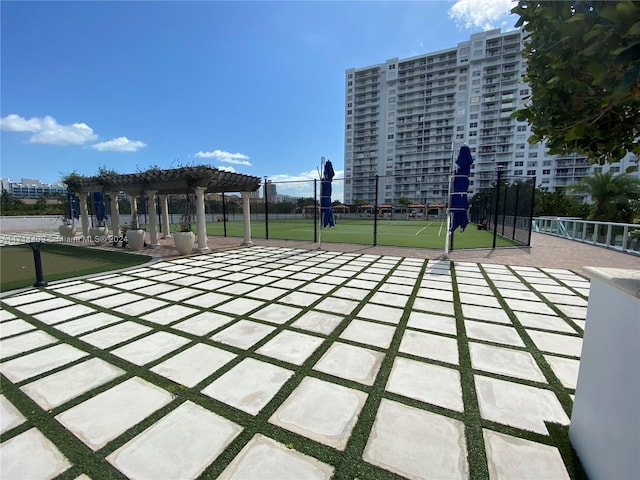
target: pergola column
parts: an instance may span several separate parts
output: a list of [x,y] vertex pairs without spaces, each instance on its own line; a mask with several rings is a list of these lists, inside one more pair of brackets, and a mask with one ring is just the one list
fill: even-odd
[[204,194],[206,187],[195,187],[196,203],[197,238],[198,244],[198,250],[201,252],[209,251],[207,243],[206,224]]
[[151,247],[157,247],[160,245],[158,239],[158,224],[156,206],[156,196],[157,190],[146,190],[145,192],[148,198],[149,212],[149,217],[150,237]]
[[112,233],[115,241],[120,235],[120,220],[118,200],[118,192],[109,192],[110,198],[111,211],[112,219]]
[[[134,219],[138,220],[137,217],[138,213],[137,212],[137,195],[132,193],[127,192],[128,197],[129,195],[131,210],[131,227],[133,227],[133,225]],[[139,227],[139,220],[138,222],[137,221]]]
[[243,239],[242,246],[252,246],[253,244],[251,237],[250,212],[250,192],[243,191],[241,194],[243,206]]
[[159,194],[161,212],[162,238],[171,238],[169,223],[168,198],[168,194]]
[[81,225],[84,239],[89,237],[89,227],[90,229],[89,220],[88,210],[87,203],[87,192],[78,193],[79,206],[81,218]]

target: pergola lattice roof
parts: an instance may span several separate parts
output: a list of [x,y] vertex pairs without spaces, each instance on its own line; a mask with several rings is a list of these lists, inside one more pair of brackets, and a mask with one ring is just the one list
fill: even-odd
[[78,193],[84,193],[100,191],[105,193],[123,191],[128,194],[140,194],[148,190],[156,190],[158,194],[183,194],[192,192],[195,187],[205,187],[207,193],[255,191],[260,187],[261,180],[259,177],[223,171],[206,165],[165,169],[153,168],[145,171],[128,174],[121,174],[110,172],[102,173],[96,176],[88,177],[72,174],[63,180],[69,189]]

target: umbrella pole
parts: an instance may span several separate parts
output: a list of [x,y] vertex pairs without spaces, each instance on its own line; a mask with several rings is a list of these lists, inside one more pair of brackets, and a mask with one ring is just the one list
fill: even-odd
[[318,218],[318,249],[321,249],[322,242],[323,218],[324,213],[322,207],[322,183],[324,179],[324,174],[325,158],[321,156],[321,167],[319,171],[320,183],[321,186],[320,191],[320,200],[319,202],[320,214]]

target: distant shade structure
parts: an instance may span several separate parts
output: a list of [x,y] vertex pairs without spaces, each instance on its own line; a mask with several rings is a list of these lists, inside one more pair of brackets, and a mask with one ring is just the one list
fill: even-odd
[[469,178],[471,165],[473,161],[470,150],[468,146],[462,146],[456,161],[456,171],[453,177],[449,206],[451,217],[450,231],[454,232],[459,226],[462,232],[464,231],[469,222],[468,215],[468,200],[467,196],[469,184]]

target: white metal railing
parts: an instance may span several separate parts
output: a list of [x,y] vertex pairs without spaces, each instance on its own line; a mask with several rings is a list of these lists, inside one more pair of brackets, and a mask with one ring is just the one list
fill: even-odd
[[640,224],[634,224],[592,221],[574,218],[552,217],[537,217],[532,219],[534,232],[543,233],[613,249],[633,254],[640,255]]

